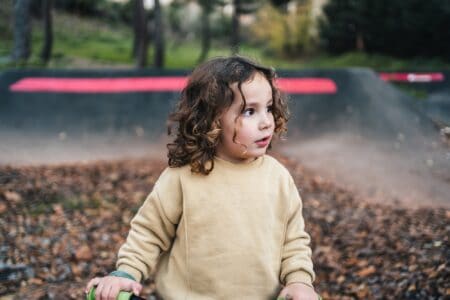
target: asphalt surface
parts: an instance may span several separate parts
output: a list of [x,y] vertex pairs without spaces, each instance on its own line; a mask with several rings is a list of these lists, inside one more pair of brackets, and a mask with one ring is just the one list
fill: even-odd
[[[298,159],[307,167],[346,185],[354,186],[357,191],[371,195],[375,201],[389,201],[400,198],[406,200],[402,202],[429,205],[446,205],[450,200],[450,151],[443,143],[434,116],[439,116],[441,123],[448,119],[450,98],[450,84],[446,81],[421,86],[428,89],[429,101],[420,103],[392,85],[383,81],[373,72],[367,69],[350,69],[324,70],[280,71],[279,76],[285,78],[329,78],[337,85],[337,94],[289,94],[291,116],[287,141],[280,149],[286,153]],[[124,157],[145,157],[150,155],[165,158],[166,120],[177,100],[178,92],[93,93],[27,93],[10,91],[9,87],[20,79],[28,77],[87,78],[154,76],[185,76],[188,71],[167,71],[162,73],[151,70],[141,71],[79,71],[34,70],[30,71],[8,71],[0,74],[0,164],[50,164],[55,163],[114,159]]]

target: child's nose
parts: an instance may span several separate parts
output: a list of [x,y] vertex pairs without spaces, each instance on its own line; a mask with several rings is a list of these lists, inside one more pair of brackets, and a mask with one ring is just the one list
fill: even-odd
[[261,118],[260,123],[260,127],[261,129],[265,129],[272,126],[273,120],[271,115],[269,114],[264,114]]

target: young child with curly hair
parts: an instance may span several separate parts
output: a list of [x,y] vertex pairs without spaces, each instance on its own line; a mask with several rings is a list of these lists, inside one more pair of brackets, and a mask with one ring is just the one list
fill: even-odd
[[278,296],[294,299],[318,299],[312,284],[315,278],[311,257],[310,236],[305,232],[301,198],[291,176],[285,167],[266,153],[274,137],[285,133],[288,114],[286,102],[275,84],[275,74],[273,70],[259,65],[244,57],[235,56],[226,58],[215,58],[197,67],[191,74],[175,111],[170,117],[169,133],[175,129],[175,140],[168,144],[168,167],[161,174],[153,189],[132,221],[128,237],[118,252],[117,270],[104,277],[91,279],[85,291],[96,285],[96,299],[114,299],[121,289],[139,294],[142,288],[139,282],[154,274],[158,293],[165,299],[274,299]]

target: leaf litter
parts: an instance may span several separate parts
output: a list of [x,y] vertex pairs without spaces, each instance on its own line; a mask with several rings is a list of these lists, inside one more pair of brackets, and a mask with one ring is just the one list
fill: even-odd
[[[96,276],[102,276],[114,270],[117,251],[125,239],[129,229],[129,222],[151,189],[165,166],[165,161],[134,159],[55,165],[27,166],[0,166],[0,297],[8,295],[12,299],[84,299],[84,287],[88,280]],[[450,249],[449,245],[450,227],[450,210],[443,207],[408,208],[393,204],[374,203],[362,198],[305,168],[296,161],[280,155],[275,155],[290,171],[299,187],[304,205],[303,212],[307,229],[312,239],[313,260],[317,276],[315,287],[324,299],[448,299],[450,295]],[[153,282],[150,278],[144,285],[143,295],[149,299],[155,299]]]

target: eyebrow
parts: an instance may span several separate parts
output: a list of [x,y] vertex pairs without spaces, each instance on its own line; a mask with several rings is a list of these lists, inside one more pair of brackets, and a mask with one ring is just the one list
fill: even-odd
[[[246,107],[253,107],[258,105],[260,103],[258,102],[246,102]],[[272,98],[268,100],[267,99],[266,104],[270,104],[273,103],[273,99]]]

